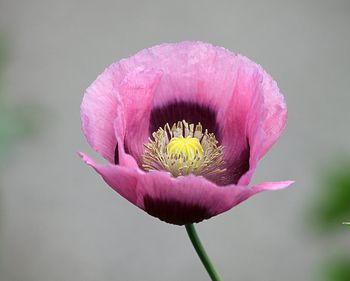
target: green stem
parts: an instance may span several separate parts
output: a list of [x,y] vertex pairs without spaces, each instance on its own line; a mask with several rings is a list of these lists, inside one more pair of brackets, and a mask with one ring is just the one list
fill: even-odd
[[201,261],[208,273],[212,281],[219,281],[221,280],[219,276],[209,258],[198,236],[195,228],[193,224],[189,224],[185,226],[189,237]]

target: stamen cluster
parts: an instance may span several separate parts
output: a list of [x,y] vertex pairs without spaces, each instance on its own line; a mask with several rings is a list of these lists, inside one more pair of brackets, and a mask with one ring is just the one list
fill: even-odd
[[201,175],[207,178],[218,177],[223,176],[225,170],[225,163],[223,159],[223,147],[219,146],[214,134],[210,133],[206,130],[204,132],[201,124],[189,124],[184,120],[173,124],[171,128],[168,123],[162,128],[160,128],[152,134],[153,139],[150,138],[148,143],[145,146],[145,151],[143,157],[143,168],[148,171],[155,170],[162,170],[169,171],[175,177],[188,175],[191,173],[195,175]]

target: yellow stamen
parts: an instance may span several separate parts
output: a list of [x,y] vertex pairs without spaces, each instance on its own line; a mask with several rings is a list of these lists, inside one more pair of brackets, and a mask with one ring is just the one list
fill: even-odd
[[190,175],[188,174],[202,175],[208,178],[212,178],[219,179],[224,176],[225,170],[225,163],[223,159],[223,146],[217,146],[218,142],[213,133],[208,133],[206,129],[204,132],[201,124],[189,124],[185,120],[175,123],[171,126],[167,123],[164,128],[160,128],[152,134],[152,138],[145,146],[145,151],[142,158],[142,165],[144,169],[148,171],[157,170],[164,170],[169,171],[174,177]]

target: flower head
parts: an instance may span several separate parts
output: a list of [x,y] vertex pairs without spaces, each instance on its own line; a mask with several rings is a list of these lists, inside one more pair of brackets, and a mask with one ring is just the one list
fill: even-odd
[[98,164],[87,156],[81,153],[83,160],[95,169],[113,189],[132,203],[154,216],[164,221],[179,225],[202,221],[230,209],[258,192],[284,188],[290,185],[292,181],[278,182],[269,182],[249,187],[249,183],[259,161],[281,134],[285,126],[287,114],[285,102],[275,82],[261,67],[248,59],[222,48],[199,42],[182,42],[174,44],[164,44],[144,50],[129,58],[121,60],[107,68],[92,84],[86,91],[81,107],[81,116],[83,132],[92,148],[102,155],[109,163],[105,165]]

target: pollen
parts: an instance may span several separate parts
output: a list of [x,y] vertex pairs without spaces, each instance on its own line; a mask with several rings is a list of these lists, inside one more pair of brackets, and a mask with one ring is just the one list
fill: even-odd
[[206,130],[203,133],[203,127],[199,122],[197,125],[189,124],[184,120],[174,123],[171,127],[168,123],[162,128],[153,133],[147,144],[145,144],[145,151],[142,158],[143,163],[143,167],[146,171],[159,170],[164,170],[170,172],[174,177],[185,176],[190,174],[201,175],[209,178],[222,176],[225,171],[225,162],[223,159],[223,147],[219,146],[214,134],[210,133]]

